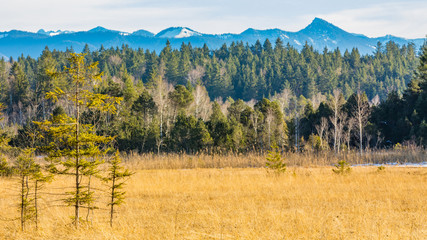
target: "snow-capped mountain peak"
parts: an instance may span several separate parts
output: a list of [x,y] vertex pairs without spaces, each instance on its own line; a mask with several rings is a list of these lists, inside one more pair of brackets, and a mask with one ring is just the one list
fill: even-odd
[[189,28],[183,27],[171,27],[173,28],[168,28],[160,32],[156,35],[156,37],[163,38],[185,38],[195,36],[201,36],[202,34],[193,30]]

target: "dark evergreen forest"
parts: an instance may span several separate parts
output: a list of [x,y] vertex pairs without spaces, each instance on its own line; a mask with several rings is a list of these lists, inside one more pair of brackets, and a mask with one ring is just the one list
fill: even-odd
[[[104,136],[116,136],[114,143],[121,151],[156,152],[241,152],[266,150],[275,145],[289,151],[317,151],[328,149],[336,151],[394,147],[406,143],[422,146],[427,144],[427,48],[425,44],[418,57],[413,45],[400,46],[392,42],[383,45],[379,42],[375,54],[361,56],[356,48],[343,53],[338,49],[325,49],[320,54],[307,44],[299,51],[289,45],[284,46],[279,38],[273,45],[268,39],[264,43],[258,42],[252,46],[239,42],[213,50],[205,46],[199,49],[183,43],[180,49],[172,49],[168,41],[160,53],[124,46],[118,48],[91,50],[86,46],[84,50],[87,65],[97,62],[103,81],[86,90],[115,97],[122,97],[123,101],[114,114],[88,110],[82,114],[82,121],[95,125],[94,131]],[[34,121],[49,120],[62,113],[75,114],[75,108],[65,98],[54,102],[45,95],[58,88],[71,91],[70,79],[52,73],[63,70],[72,49],[63,52],[46,48],[37,59],[22,56],[16,59],[0,60],[0,101],[4,118],[1,122],[2,136],[12,146],[31,147],[48,140],[49,136],[40,137],[40,131]]]

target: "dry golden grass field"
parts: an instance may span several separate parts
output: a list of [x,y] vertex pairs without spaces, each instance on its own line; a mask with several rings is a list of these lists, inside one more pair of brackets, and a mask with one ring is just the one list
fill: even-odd
[[[104,188],[99,182],[97,192],[99,209],[93,212],[91,223],[84,224],[78,231],[70,223],[74,208],[62,206],[61,197],[55,194],[64,192],[72,183],[72,179],[60,176],[44,188],[40,204],[42,209],[40,213],[39,230],[35,230],[34,225],[30,224],[24,232],[20,231],[18,204],[18,182],[12,178],[0,178],[0,239],[256,239],[418,239],[423,240],[427,239],[427,168],[407,167],[387,167],[379,172],[377,167],[353,167],[349,175],[340,175],[333,173],[330,166],[290,166],[285,173],[278,176],[259,167],[247,168],[211,168],[161,169],[160,165],[140,165],[130,162],[126,164],[136,172],[127,182],[126,189],[127,193],[126,203],[118,207],[114,228],[109,227]],[[183,164],[190,164],[191,160],[186,159]],[[81,214],[85,217],[87,211],[83,209]]]

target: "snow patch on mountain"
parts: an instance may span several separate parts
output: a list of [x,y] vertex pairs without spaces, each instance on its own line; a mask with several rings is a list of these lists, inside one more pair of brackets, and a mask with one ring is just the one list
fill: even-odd
[[302,45],[298,40],[294,40],[295,43],[300,46]]
[[177,36],[174,37],[177,38],[183,38],[193,36],[200,36],[201,34],[191,30],[187,29],[183,29]]
[[73,31],[67,31],[69,30],[61,31],[63,30],[51,31],[45,31],[44,29],[40,29],[40,30],[36,32],[39,34],[50,36],[56,36],[61,34],[65,34],[74,33]]
[[228,39],[232,37],[232,35],[228,34],[221,34],[217,35],[213,35],[219,38],[220,39],[224,40]]
[[290,37],[285,34],[281,34],[281,38],[283,39],[287,38],[285,39],[290,39],[288,38]]

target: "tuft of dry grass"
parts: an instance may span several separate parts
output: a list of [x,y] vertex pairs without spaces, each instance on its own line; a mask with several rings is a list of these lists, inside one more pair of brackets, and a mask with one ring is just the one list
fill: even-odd
[[[60,206],[60,196],[55,195],[71,184],[70,180],[60,177],[46,187],[41,204],[43,208],[38,231],[32,230],[33,226],[24,232],[19,231],[18,221],[6,221],[19,215],[15,207],[18,200],[12,179],[0,178],[0,239],[426,239],[427,233],[427,168],[387,168],[379,173],[376,167],[354,167],[349,175],[337,175],[332,172],[332,166],[324,167],[290,167],[286,173],[281,175],[269,174],[262,168],[157,169],[137,170],[135,175],[128,181],[126,187],[127,195],[126,204],[118,208],[118,212],[114,228],[108,226],[108,212],[104,209],[106,201],[101,190],[97,192],[100,209],[94,212],[93,223],[85,225],[79,230],[74,230],[70,218],[74,209]],[[227,159],[217,159],[223,162],[231,161]],[[97,182],[98,189],[103,187]]]

